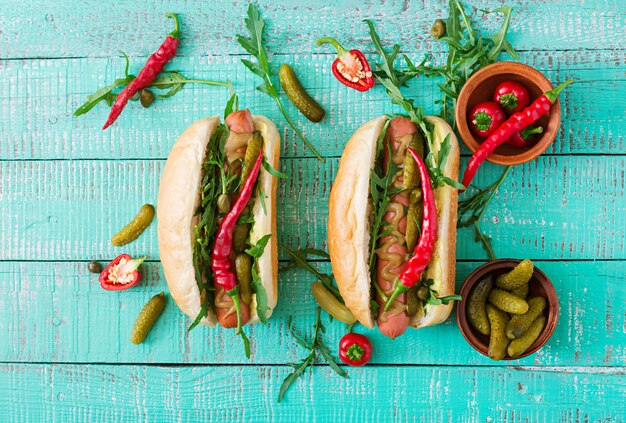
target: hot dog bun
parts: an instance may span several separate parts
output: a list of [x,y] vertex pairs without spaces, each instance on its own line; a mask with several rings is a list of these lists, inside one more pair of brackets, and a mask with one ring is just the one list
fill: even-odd
[[[159,250],[164,273],[171,295],[181,310],[193,320],[201,312],[201,294],[197,284],[193,262],[194,228],[198,220],[193,216],[199,204],[203,161],[205,157],[207,144],[219,125],[219,117],[203,118],[194,123],[183,132],[174,145],[163,170],[157,201],[158,235]],[[250,232],[250,241],[254,244],[263,236],[269,233],[273,234],[262,255],[258,260],[260,277],[268,298],[268,318],[277,303],[277,286],[278,258],[276,230],[276,201],[277,179],[262,169],[259,175],[258,185],[267,196],[265,200],[266,214],[263,210],[260,197],[255,192],[251,200],[254,224]],[[261,132],[264,138],[263,151],[265,157],[272,167],[277,169],[280,155],[280,138],[274,124],[264,116],[253,116],[255,129]],[[207,316],[200,321],[202,325],[215,326],[217,321],[214,312],[210,309]],[[256,295],[252,295],[251,318],[248,323],[259,321],[256,310]]]
[[[366,327],[373,328],[376,316],[372,315],[370,304],[372,300],[371,291],[372,284],[369,266],[370,221],[371,207],[369,203],[370,173],[376,162],[376,144],[387,120],[387,116],[381,116],[361,126],[352,136],[345,147],[330,194],[328,228],[329,250],[333,272],[340,292],[347,306],[358,320]],[[435,189],[434,194],[438,213],[438,239],[436,243],[434,257],[426,271],[426,277],[434,279],[435,283],[432,287],[441,296],[453,294],[455,285],[457,190],[446,185]],[[456,180],[458,176],[460,150],[457,139],[449,125],[442,119],[435,117],[426,117],[435,126],[433,143],[436,157],[446,136],[450,134],[450,151],[444,171],[445,175]],[[445,306],[426,306],[426,317],[421,310],[410,322],[413,327],[423,327],[437,324],[445,320],[451,312],[452,304]]]

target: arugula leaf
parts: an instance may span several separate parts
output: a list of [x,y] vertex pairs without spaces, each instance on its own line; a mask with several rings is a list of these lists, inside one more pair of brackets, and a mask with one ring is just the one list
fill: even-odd
[[267,215],[267,212],[265,200],[266,198],[267,200],[268,196],[260,186],[259,188],[259,197],[261,204],[262,209],[265,215]]
[[272,235],[273,234],[266,234],[258,240],[256,244],[245,250],[246,253],[256,259],[260,258],[262,255],[266,246]]
[[99,89],[95,92],[87,97],[86,102],[76,109],[73,116],[79,116],[88,112],[100,102],[105,101],[109,107],[113,104],[118,94],[113,94],[113,90],[125,86],[132,81],[133,77],[131,78],[118,78],[112,84]]
[[237,221],[237,224],[241,224],[254,223],[254,217],[252,216],[245,215],[241,215]]
[[244,66],[256,75],[263,79],[263,83],[256,88],[271,97],[275,102],[279,110],[288,124],[309,149],[322,163],[326,161],[309,142],[293,123],[287,114],[281,102],[277,92],[272,82],[267,55],[262,39],[265,22],[255,5],[250,2],[247,12],[248,17],[244,19],[247,28],[250,34],[250,38],[238,34],[236,37],[237,42],[251,55],[256,58],[256,63],[246,59],[241,59]]
[[277,178],[278,179],[288,179],[288,177],[286,174],[279,171],[273,168],[269,162],[267,161],[266,156],[263,156],[262,161],[262,165],[265,170],[272,176]]
[[267,312],[270,309],[268,305],[268,298],[267,294],[257,270],[258,263],[255,259],[255,264],[251,270],[252,279],[251,286],[253,291],[256,295],[257,313],[260,321],[265,325],[268,319]]
[[[315,253],[311,253],[309,249],[294,251],[279,243],[278,246],[291,258],[289,263],[296,267],[306,271],[314,275],[332,294],[340,300],[341,296],[337,288],[332,285],[332,279],[331,275],[321,273],[309,263],[308,263],[306,258],[307,254],[313,254],[320,255]],[[312,250],[317,252],[319,250]]]
[[236,93],[233,93],[227,102],[224,112],[224,119],[233,112],[239,109],[239,105],[238,96]]

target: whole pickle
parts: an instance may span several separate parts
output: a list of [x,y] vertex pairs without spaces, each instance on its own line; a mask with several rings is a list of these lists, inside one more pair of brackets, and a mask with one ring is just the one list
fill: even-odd
[[[246,242],[248,238],[251,227],[250,223],[239,223],[235,225],[233,236],[233,248],[236,253],[242,252],[246,247]],[[247,216],[250,212],[250,207],[246,206],[242,212],[242,216]]]
[[133,344],[141,344],[161,314],[166,304],[166,298],[164,292],[161,293],[154,296],[146,303],[140,312],[136,320],[132,330],[130,339]]
[[519,315],[514,315],[507,326],[507,337],[510,339],[518,338],[524,334],[535,320],[542,314],[547,304],[546,298],[540,297],[535,297],[528,300],[529,309],[525,314]]
[[527,283],[515,289],[510,291],[511,293],[512,294],[522,299],[526,300],[529,292],[529,284]]
[[241,174],[241,180],[240,189],[243,188],[244,183],[247,179],[261,151],[264,142],[262,134],[258,131],[254,131],[253,135],[248,143],[243,162],[243,166]]
[[469,323],[477,330],[484,335],[489,335],[491,330],[485,307],[487,299],[493,285],[493,281],[490,275],[488,277],[482,280],[473,288],[468,297],[467,302],[467,315]]
[[150,204],[144,204],[130,223],[129,223],[111,238],[112,245],[117,246],[122,246],[138,238],[141,234],[151,223],[155,214],[154,206]]
[[506,274],[501,275],[497,278],[495,283],[496,287],[510,291],[515,289],[529,282],[534,270],[534,265],[531,260],[525,259],[518,264],[513,270]]
[[501,310],[513,314],[523,314],[527,312],[529,307],[526,301],[506,291],[494,287],[489,294],[489,302]]
[[251,291],[252,277],[252,270],[253,260],[251,256],[246,253],[238,253],[235,258],[235,268],[237,281],[239,285],[241,299],[244,303],[249,305],[251,301],[252,289]]
[[510,357],[514,358],[518,357],[526,351],[535,341],[538,338],[546,324],[546,320],[545,316],[540,316],[533,321],[529,329],[521,336],[512,341],[508,347],[508,353]]
[[504,358],[510,341],[506,336],[505,332],[509,319],[508,315],[503,311],[498,309],[490,304],[486,304],[486,310],[491,329],[488,353],[488,356],[494,360],[500,360]]
[[417,295],[418,286],[414,285],[408,290],[406,294],[406,298],[407,316],[412,317],[416,316],[421,302]]

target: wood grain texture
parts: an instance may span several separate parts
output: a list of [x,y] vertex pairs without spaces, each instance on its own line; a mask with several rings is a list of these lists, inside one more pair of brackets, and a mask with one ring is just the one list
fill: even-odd
[[[525,422],[623,422],[626,416],[623,399],[626,395],[626,368],[598,368],[595,375],[580,367],[567,369],[470,367],[374,367],[349,369],[351,379],[342,379],[325,367],[316,367],[311,374],[296,382],[280,405],[276,401],[282,379],[292,370],[288,367],[205,367],[97,366],[0,364],[0,395],[14,405],[3,414],[7,422],[46,420],[59,421],[149,421],[170,422],[193,421],[244,421],[248,422],[339,421],[416,422]],[[397,394],[391,398],[386,392]]]
[[[74,161],[0,161],[0,260],[64,260],[111,259],[123,251],[110,245],[110,237],[135,215],[141,204],[155,203],[159,180],[164,161],[142,160],[119,161],[101,160],[78,160]],[[483,218],[482,226],[492,238],[497,254],[502,257],[522,257],[550,259],[625,259],[626,202],[625,183],[626,158],[622,156],[543,156],[536,161],[513,168]],[[290,178],[280,182],[278,194],[278,240],[291,247],[326,247],[327,200],[339,159],[331,158],[323,165],[315,159],[283,159],[280,167]],[[486,254],[475,241],[472,229],[459,230],[457,253],[460,260],[483,260]],[[147,232],[123,250],[133,255],[146,255],[155,260],[159,258],[155,224]],[[485,186],[493,182],[502,172],[502,167],[489,164],[482,167],[475,180],[476,186]],[[467,159],[463,158],[461,168],[465,166]]]
[[[279,304],[267,326],[257,324],[247,328],[252,341],[252,358],[245,360],[240,339],[230,330],[199,327],[188,333],[186,329],[190,323],[170,299],[164,313],[143,345],[137,346],[128,342],[133,322],[144,303],[153,295],[167,287],[158,262],[144,265],[144,280],[139,287],[119,293],[101,290],[96,276],[88,273],[85,262],[1,262],[0,270],[0,332],[6,335],[0,343],[0,361],[38,362],[157,363],[281,364],[298,361],[305,352],[287,332],[286,323],[292,316],[298,332],[310,338],[315,320],[315,303],[310,291],[311,277],[300,271],[282,272],[279,277]],[[385,364],[484,365],[595,366],[620,366],[626,359],[626,263],[621,261],[575,262],[547,262],[537,261],[537,265],[552,279],[561,303],[561,312],[555,333],[546,346],[535,355],[518,361],[496,363],[474,351],[463,339],[458,329],[454,315],[443,324],[435,327],[409,331],[397,340],[387,339],[377,331],[358,327],[356,331],[368,334],[375,346],[374,363]],[[329,324],[324,316],[327,331],[324,338],[334,352],[346,326],[338,321]],[[458,263],[457,289],[468,274],[482,263],[476,262]],[[329,263],[318,263],[322,271],[330,271]]]
[[[121,47],[132,56],[150,54],[170,30],[172,24],[162,16],[168,12],[180,13],[183,23],[182,55],[211,55],[238,54],[243,52],[236,43],[234,35],[245,31],[243,19],[248,2],[200,2],[189,0],[119,2],[112,4],[95,0],[67,2],[4,0],[4,12],[0,17],[0,58],[65,57],[102,57],[115,56]],[[362,1],[357,4],[341,0],[330,0],[319,5],[293,0],[277,2],[262,0],[257,3],[268,24],[267,41],[273,52],[289,53],[318,51],[313,41],[320,37],[331,35],[348,41],[357,48],[373,50],[363,18],[378,19],[381,32],[394,34],[394,39],[408,51],[437,49],[441,47],[427,34],[433,21],[447,16],[448,1]],[[574,41],[577,48],[593,48],[622,49],[625,35],[622,0],[571,0],[559,2],[524,0],[510,0],[505,3],[515,9],[510,29],[512,43],[519,49],[572,50]],[[477,14],[474,18],[481,26],[496,29],[500,21],[499,16]],[[469,11],[486,8],[493,9],[502,6],[504,1],[466,2]]]
[[[229,94],[226,88],[189,85],[175,97],[158,101],[147,111],[137,103],[131,103],[113,126],[105,132],[100,130],[109,110],[103,102],[85,116],[74,117],[73,112],[85,100],[86,96],[123,74],[123,59],[81,59],[0,61],[0,79],[8,82],[0,85],[0,108],[10,112],[0,115],[0,159],[68,159],[97,158],[102,159],[165,158],[179,134],[194,121],[205,116],[221,114]],[[531,52],[522,54],[522,61],[543,71],[552,82],[573,79],[577,82],[562,94],[563,125],[554,144],[546,154],[622,154],[626,149],[624,137],[626,130],[626,84],[621,82],[626,71],[626,52],[594,51],[582,50],[574,52]],[[331,74],[330,67],[334,56],[329,54],[276,55],[273,63],[277,66],[284,62],[292,64],[306,89],[330,112],[321,124],[315,124],[302,117],[283,94],[283,102],[297,125],[324,156],[340,156],[345,143],[356,129],[365,122],[384,113],[400,112],[399,108],[392,106],[381,85],[363,94],[340,85]],[[264,114],[277,123],[283,138],[283,157],[313,157],[287,125],[270,98],[254,90],[260,80],[244,68],[237,56],[208,56],[175,59],[170,68],[179,70],[189,77],[223,80],[231,79],[241,97],[241,104],[256,113]],[[441,97],[435,80],[420,78],[411,82],[407,91],[428,114],[440,112],[433,102]],[[131,71],[138,71],[144,60],[133,60]],[[419,61],[424,51],[412,56]],[[437,55],[436,60],[442,60],[442,55]],[[463,147],[463,154],[470,151]]]

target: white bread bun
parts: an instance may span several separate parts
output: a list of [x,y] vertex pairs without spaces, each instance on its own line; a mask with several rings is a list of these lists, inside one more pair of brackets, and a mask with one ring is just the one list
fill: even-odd
[[[352,136],[345,147],[330,194],[328,227],[329,251],[333,271],[340,292],[347,306],[360,323],[369,328],[373,328],[376,317],[371,314],[371,283],[369,263],[370,223],[371,208],[369,203],[370,173],[376,162],[376,143],[387,121],[387,116],[381,116],[361,126]],[[435,245],[435,254],[426,271],[426,277],[436,280],[432,289],[437,291],[439,296],[454,294],[456,255],[456,221],[458,192],[453,188],[446,185],[436,189],[434,193],[438,214],[438,239]],[[450,151],[444,171],[445,175],[456,180],[458,176],[460,150],[457,139],[449,125],[442,119],[435,117],[426,117],[435,126],[433,142],[435,158],[447,134],[450,133]],[[412,327],[422,327],[437,324],[448,317],[452,308],[451,304],[444,306],[427,306],[425,317],[421,310],[411,321]]]
[[[201,294],[196,280],[193,259],[194,226],[198,223],[194,215],[200,201],[202,166],[206,153],[206,147],[220,122],[219,116],[199,120],[186,129],[173,146],[162,173],[157,203],[157,226],[159,250],[164,273],[172,297],[182,311],[194,320],[201,311]],[[251,201],[255,221],[250,233],[250,237],[252,244],[268,233],[276,234],[276,203],[277,180],[262,169],[259,175],[258,186],[262,188],[267,196],[265,200],[267,214],[263,212],[259,196],[255,192]],[[277,302],[277,281],[278,263],[277,240],[274,234],[258,261],[259,265],[259,275],[268,297],[268,318]],[[255,129],[260,131],[264,138],[263,153],[273,168],[278,169],[280,150],[280,139],[274,124],[263,116],[253,116]],[[207,316],[201,320],[200,324],[215,327],[217,320],[212,310],[208,310]],[[259,320],[256,311],[256,295],[252,296],[250,324]]]

